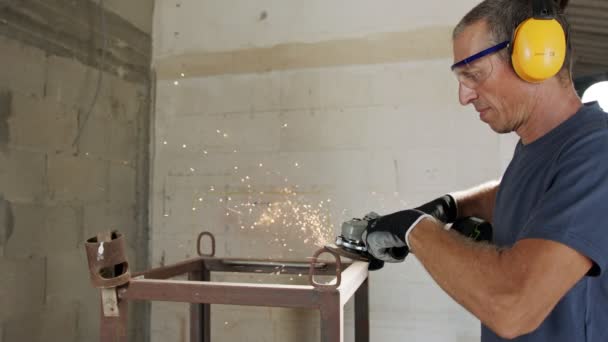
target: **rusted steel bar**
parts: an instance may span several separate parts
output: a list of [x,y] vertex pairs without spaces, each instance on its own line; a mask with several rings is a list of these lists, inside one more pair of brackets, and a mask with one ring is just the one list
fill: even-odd
[[120,314],[118,317],[109,316],[105,316],[103,310],[103,303],[100,297],[100,342],[128,342],[128,326],[127,322],[128,316],[128,302],[125,300],[118,300],[118,310]]
[[369,292],[368,279],[366,278],[361,284],[355,293],[355,310],[355,323],[354,321],[355,329],[355,342],[369,342]]
[[[291,275],[307,273],[311,263],[307,261],[283,260],[268,260],[246,259],[223,258],[217,259],[205,259],[206,268],[213,272],[229,272],[258,273],[263,274],[272,273],[289,274]],[[335,275],[335,263],[327,262],[316,262],[313,266],[317,275]]]
[[[200,310],[201,310],[201,314],[202,342],[210,342],[211,336],[210,331],[211,333],[211,318],[210,316],[211,312],[210,308],[210,304],[199,304]],[[210,272],[206,267],[202,271],[202,281],[210,282]]]
[[336,290],[322,290],[324,291],[319,291],[321,299],[320,312],[320,316],[321,342],[343,342],[344,332],[343,334],[344,320],[344,307],[340,303],[340,293]]
[[186,274],[200,269],[201,265],[204,263],[207,258],[205,257],[198,257],[190,259],[184,261],[173,264],[155,268],[146,271],[134,273],[133,277],[143,276],[148,279],[166,279],[177,276]]
[[367,279],[368,273],[368,263],[359,261],[354,263],[343,272],[342,273],[342,283],[337,289],[340,293],[340,304],[341,306],[345,305],[348,300],[352,297],[355,292],[363,282]]
[[128,300],[152,300],[197,303],[244,305],[301,308],[318,308],[320,304],[318,292],[313,290],[313,286],[269,284],[249,284],[222,282],[212,282],[169,280],[137,279],[132,279],[128,287],[119,291],[119,297]]
[[[210,304],[192,303],[190,305],[190,342],[210,342]],[[210,281],[210,271],[201,265],[200,269],[198,271],[194,271],[189,274],[189,280],[194,281]]]
[[[134,273],[133,277],[143,276],[147,279],[166,279],[177,276],[186,274],[199,268],[198,264],[205,264],[208,270],[214,272],[260,273],[261,274],[281,272],[279,274],[299,274],[307,272],[311,263],[304,261],[280,260],[274,261],[250,259],[224,258],[218,258],[198,257],[173,264],[155,268],[146,271]],[[320,262],[315,265],[316,274],[321,275],[335,275],[335,263]]]

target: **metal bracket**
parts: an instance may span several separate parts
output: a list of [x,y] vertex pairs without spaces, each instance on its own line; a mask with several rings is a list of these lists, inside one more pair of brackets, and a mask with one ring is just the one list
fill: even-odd
[[[100,288],[101,292],[103,313],[107,317],[119,317],[118,302],[116,288]],[[108,231],[104,232],[98,233],[97,238],[99,242],[110,242],[112,239],[112,233]]]

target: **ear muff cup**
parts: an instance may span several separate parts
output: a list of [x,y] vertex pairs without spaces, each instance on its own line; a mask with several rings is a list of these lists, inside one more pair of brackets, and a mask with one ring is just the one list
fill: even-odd
[[541,19],[529,18],[519,25],[514,33],[511,56],[514,69],[518,76],[527,82],[538,83],[552,77],[560,71],[564,63],[566,52],[566,38],[564,30],[559,22],[555,19]]

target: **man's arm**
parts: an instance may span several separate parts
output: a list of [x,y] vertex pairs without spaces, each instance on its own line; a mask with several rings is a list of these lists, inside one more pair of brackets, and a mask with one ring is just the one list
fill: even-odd
[[482,219],[488,222],[492,223],[493,214],[496,196],[500,182],[498,181],[492,181],[480,185],[471,189],[457,192],[451,194],[456,201],[458,209],[458,216],[463,217],[474,216]]
[[505,338],[513,338],[532,331],[539,326],[562,297],[571,288],[585,275],[593,264],[589,259],[571,248],[553,241],[536,239],[527,239],[519,241],[511,249],[500,249],[485,243],[475,243],[451,231],[445,231],[437,220],[423,219],[410,234],[409,241],[411,250],[442,289],[496,333]]

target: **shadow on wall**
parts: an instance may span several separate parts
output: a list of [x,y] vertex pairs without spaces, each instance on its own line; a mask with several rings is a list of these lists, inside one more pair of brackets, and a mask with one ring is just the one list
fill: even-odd
[[0,248],[3,248],[6,243],[11,236],[14,228],[14,218],[11,205],[9,201],[5,200],[2,194],[0,194]]
[[9,140],[9,127],[8,120],[11,114],[12,98],[12,94],[7,90],[0,90],[0,148],[5,150]]

